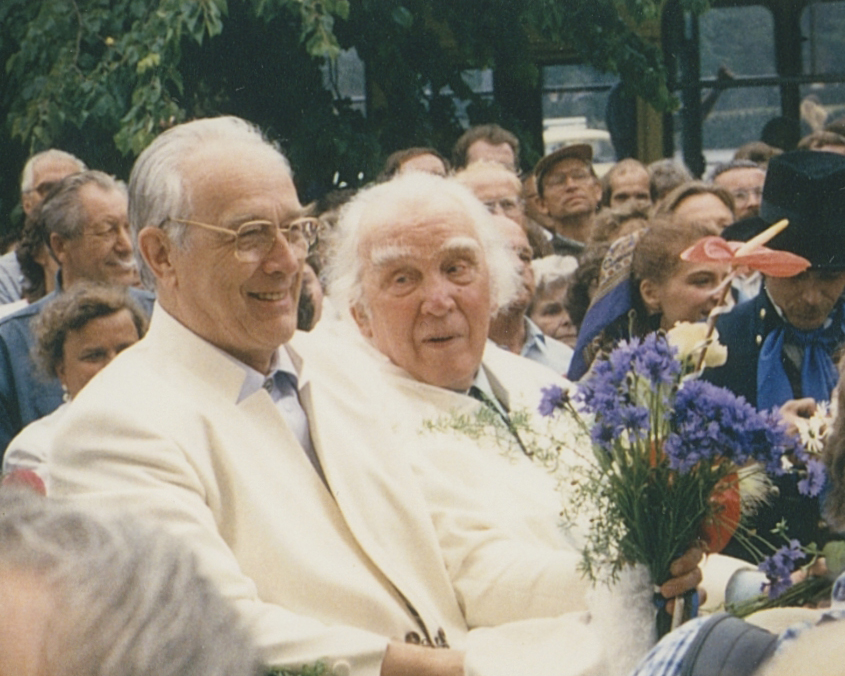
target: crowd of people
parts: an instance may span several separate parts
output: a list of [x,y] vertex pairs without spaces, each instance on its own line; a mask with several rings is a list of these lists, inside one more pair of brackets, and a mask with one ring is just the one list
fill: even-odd
[[[707,319],[727,297],[717,324],[729,361],[702,376],[743,396],[760,410],[778,407],[788,416],[807,416],[838,387],[837,359],[845,340],[845,140],[834,132],[814,133],[795,151],[756,147],[697,180],[677,161],[622,160],[598,177],[587,143],[557,147],[521,176],[519,139],[496,124],[472,127],[457,141],[450,160],[434,148],[414,147],[392,153],[374,184],[302,206],[287,158],[247,121],[223,116],[180,124],[162,133],[138,158],[126,184],[57,149],[35,154],[24,167],[20,189],[25,221],[18,248],[0,258],[0,448],[9,487],[0,490],[0,595],[15,610],[0,620],[0,674],[8,651],[19,673],[260,673],[261,668],[320,668],[331,674],[443,676],[528,673],[627,675],[652,645],[655,612],[670,612],[676,596],[702,585],[713,609],[758,573],[737,545],[726,556],[708,555],[694,542],[672,565],[672,578],[660,588],[667,609],[654,608],[651,583],[633,575],[605,594],[591,588],[579,570],[579,534],[560,527],[560,486],[535,462],[510,420],[513,412],[536,412],[543,388],[578,381],[621,340]],[[794,537],[819,543],[838,536],[845,517],[842,419],[829,442],[830,503],[802,497],[787,480],[749,525],[763,534],[786,514]],[[790,279],[745,274],[730,281],[727,263],[682,261],[680,253],[707,235],[744,242],[785,217],[790,225],[767,245],[806,258],[811,268]],[[844,630],[838,624],[785,642],[771,631],[750,632],[743,674],[761,673],[811,645],[837,646]],[[423,431],[428,420],[491,411],[518,453],[500,453],[494,440]],[[668,650],[677,669],[706,633],[747,631],[746,624],[692,624],[639,667],[638,676],[663,674]],[[83,612],[104,586],[116,597]],[[46,494],[39,499],[17,494],[22,484]],[[90,647],[83,633],[110,630]],[[190,601],[172,610],[174,596]]]

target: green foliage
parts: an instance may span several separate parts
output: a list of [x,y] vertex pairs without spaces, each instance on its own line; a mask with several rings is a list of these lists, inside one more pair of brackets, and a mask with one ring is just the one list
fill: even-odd
[[324,676],[329,671],[324,662],[317,662],[310,665],[305,665],[298,669],[291,669],[279,667],[275,667],[270,669],[266,672],[266,676]]
[[[540,73],[533,56],[538,45],[568,44],[593,66],[619,73],[629,89],[664,110],[676,104],[667,90],[659,50],[631,29],[657,19],[663,0],[356,0],[113,0],[6,0],[0,4],[0,60],[4,65],[1,107],[7,124],[2,142],[6,156],[17,159],[50,146],[65,147],[95,166],[125,176],[135,156],[163,129],[196,116],[229,113],[245,117],[274,132],[293,159],[300,187],[310,196],[330,187],[333,179],[353,186],[374,179],[386,154],[406,145],[431,145],[446,151],[461,132],[459,98],[472,123],[496,120],[520,134],[528,147],[527,123],[517,111],[474,94],[463,78],[466,70],[492,67],[512,102],[535,95]],[[367,64],[368,116],[324,90],[322,65],[352,46]],[[19,166],[13,166],[1,178],[0,197],[11,203]],[[684,7],[702,9],[705,0],[683,0]]]

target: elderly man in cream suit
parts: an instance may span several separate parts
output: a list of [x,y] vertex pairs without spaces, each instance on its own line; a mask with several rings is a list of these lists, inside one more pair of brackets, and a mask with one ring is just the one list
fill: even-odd
[[[478,491],[478,498],[514,536],[569,550],[575,568],[580,558],[581,534],[578,528],[562,530],[558,527],[561,500],[554,484],[565,480],[566,467],[589,460],[589,439],[572,433],[577,424],[560,421],[555,437],[572,441],[564,450],[555,480],[547,469],[554,461],[539,462],[519,437],[528,433],[505,428],[485,439],[463,437],[460,444],[422,431],[433,421],[454,420],[463,415],[474,416],[486,406],[493,406],[504,423],[512,413],[527,414],[533,428],[544,429],[553,423],[538,416],[542,389],[554,384],[566,389],[570,384],[548,368],[499,348],[485,339],[491,318],[520,288],[519,268],[506,233],[472,195],[454,181],[416,175],[401,177],[358,194],[343,213],[334,234],[334,256],[328,271],[330,298],[344,321],[320,325],[310,348],[320,351],[322,364],[345,376],[334,381],[337,388],[347,385],[347,397],[368,400],[381,419],[388,420],[394,434],[407,434],[406,446],[418,449],[411,459],[416,473],[437,478],[421,485],[431,488],[452,480],[455,490]],[[717,605],[723,597],[725,582],[741,563],[712,556],[707,562],[709,598]],[[571,583],[573,594],[586,583],[577,576]],[[669,597],[677,588],[675,581],[664,590]],[[587,594],[577,595],[584,604]]]
[[566,612],[583,605],[568,587],[573,575],[571,558],[553,547],[527,546],[487,517],[472,493],[453,492],[450,481],[433,490],[409,462],[410,449],[395,444],[373,409],[335,388],[326,368],[292,344],[303,262],[315,230],[297,198],[287,161],[250,125],[233,117],[189,122],[166,131],[138,158],[130,179],[130,220],[147,282],[154,283],[158,299],[147,336],[100,372],[74,401],[57,434],[51,462],[52,496],[89,502],[104,511],[126,509],[158,522],[193,547],[203,571],[248,621],[269,664],[296,667],[321,659],[333,674],[409,675],[508,674],[553,669],[565,675],[604,673],[605,656],[586,615]]
[[[345,374],[343,381],[335,379],[335,386],[349,385],[349,396],[367,397],[394,434],[405,434],[420,451],[411,459],[419,473],[425,464],[438,466],[464,490],[486,491],[485,502],[515,527],[515,535],[535,535],[551,546],[561,546],[560,505],[552,477],[528,458],[519,438],[502,428],[496,439],[449,441],[441,435],[420,434],[427,422],[443,422],[462,414],[473,415],[491,404],[503,423],[513,411],[536,413],[543,386],[569,386],[563,378],[546,367],[501,349],[486,338],[494,308],[506,305],[522,284],[518,271],[518,261],[507,240],[506,232],[465,187],[454,181],[413,175],[400,177],[359,194],[343,214],[334,233],[335,254],[329,267],[330,297],[346,321],[318,325],[308,348],[321,355],[321,363]],[[393,290],[381,280],[399,276]],[[420,241],[406,238],[417,229]]]

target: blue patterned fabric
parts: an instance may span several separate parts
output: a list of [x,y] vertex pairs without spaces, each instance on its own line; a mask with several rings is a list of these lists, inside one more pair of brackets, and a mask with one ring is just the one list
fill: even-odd
[[685,623],[675,630],[666,635],[662,640],[657,643],[640,663],[631,676],[679,676],[683,660],[703,623],[707,621],[708,617],[700,617]]
[[[711,618],[701,617],[684,624],[664,637],[646,656],[630,676],[680,676],[685,657],[693,644],[700,629]],[[786,648],[804,633],[817,625],[833,621],[842,621],[845,617],[845,611],[833,610],[822,614],[816,621],[806,621],[791,626],[778,636],[775,654]]]
[[577,341],[567,377],[573,381],[579,380],[589,369],[591,357],[587,354],[591,343],[610,325],[628,313],[633,306],[631,275],[631,264],[635,247],[642,233],[638,232],[620,238],[611,245],[602,262],[599,280],[599,286],[579,329]]

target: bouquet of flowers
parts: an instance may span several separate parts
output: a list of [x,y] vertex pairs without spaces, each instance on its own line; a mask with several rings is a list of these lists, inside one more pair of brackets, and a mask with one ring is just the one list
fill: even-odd
[[646,565],[656,586],[670,579],[670,563],[699,541],[710,551],[719,551],[734,532],[740,519],[739,481],[783,472],[783,455],[800,451],[800,446],[775,412],[758,412],[741,397],[694,377],[700,362],[712,367],[724,362],[726,354],[706,325],[681,324],[667,334],[657,333],[620,343],[579,385],[572,401],[556,386],[545,390],[540,412],[550,416],[588,413],[594,421],[589,425],[595,463],[579,467],[583,476],[575,488],[574,504],[594,509],[583,553],[583,568],[592,578],[613,577],[626,565],[639,562]]

